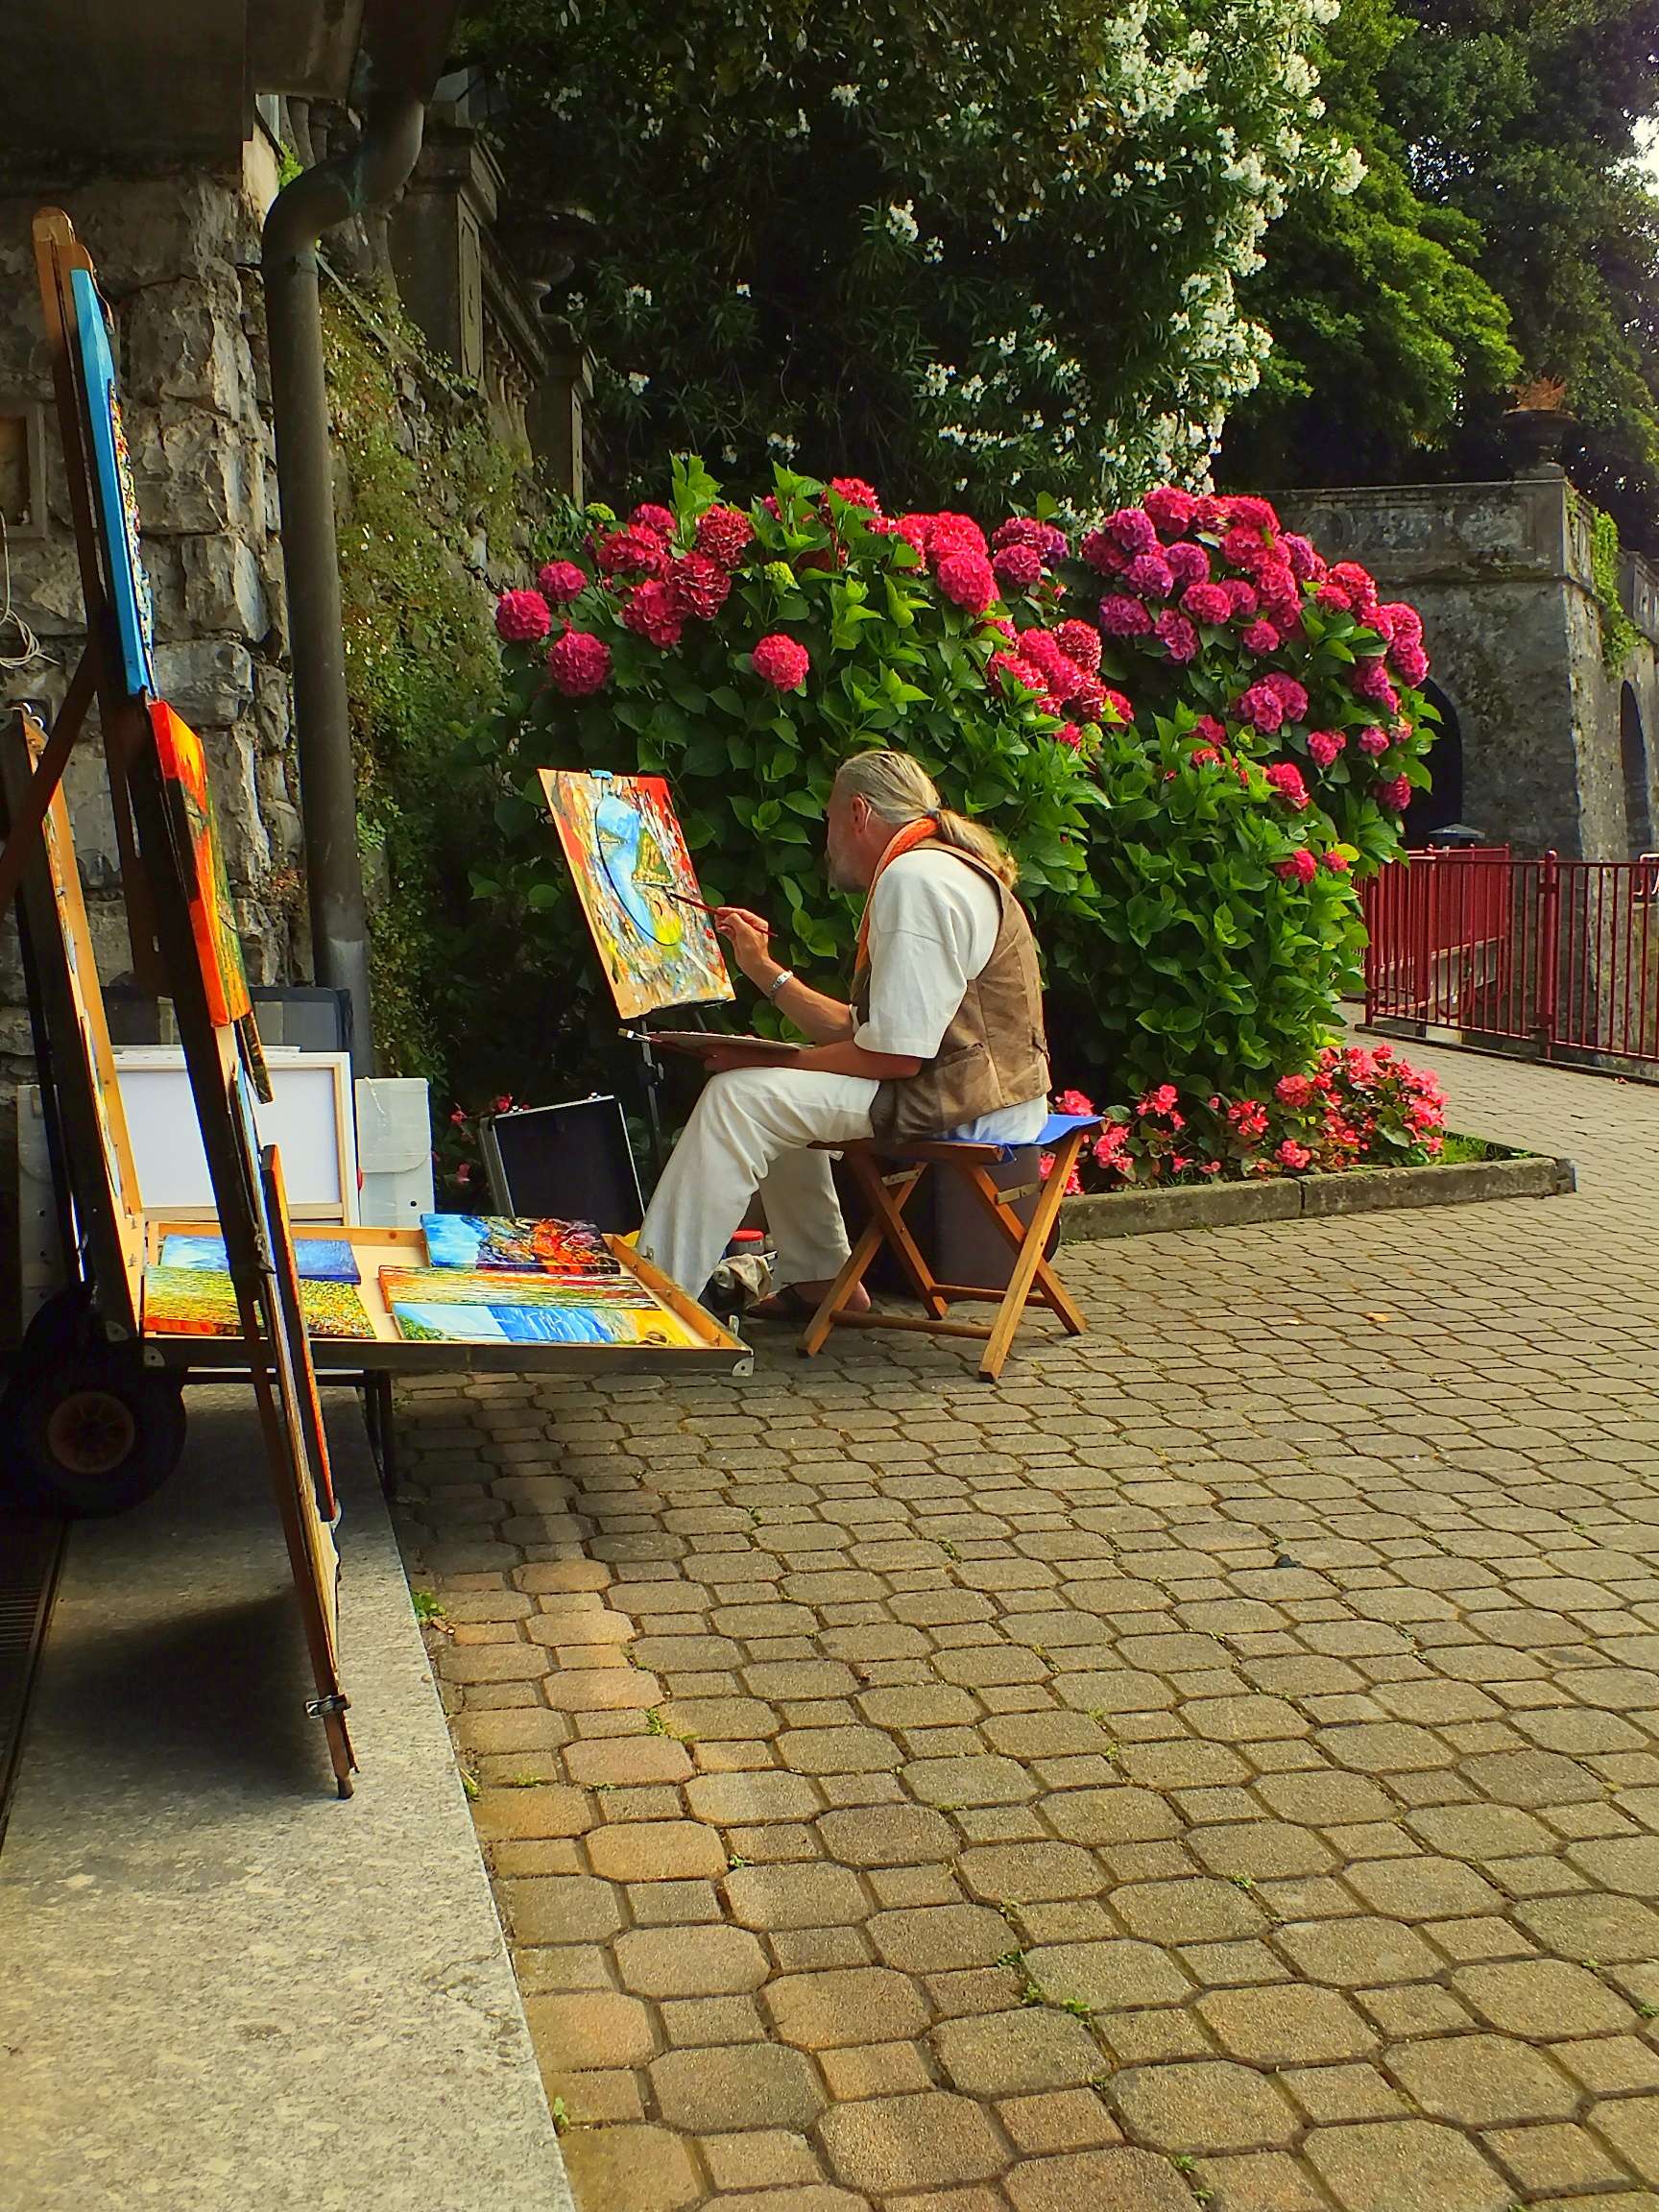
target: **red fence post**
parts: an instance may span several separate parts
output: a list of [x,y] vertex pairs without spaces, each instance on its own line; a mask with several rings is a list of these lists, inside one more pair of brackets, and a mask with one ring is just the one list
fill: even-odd
[[1539,1038],[1544,1056],[1549,1058],[1556,1041],[1559,985],[1559,867],[1557,854],[1552,849],[1544,855],[1540,878],[1538,939],[1538,992],[1537,1008]]

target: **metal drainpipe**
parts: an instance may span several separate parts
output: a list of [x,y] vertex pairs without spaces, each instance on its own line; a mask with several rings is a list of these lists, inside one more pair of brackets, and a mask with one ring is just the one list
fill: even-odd
[[[303,172],[277,194],[264,224],[262,256],[301,786],[314,962],[318,981],[351,995],[354,1072],[374,1072],[367,919],[357,838],[357,812],[344,653],[329,426],[320,307],[317,246],[325,231],[391,199],[406,181],[419,156],[434,71],[418,84],[399,75],[395,56],[382,65],[361,142],[350,153]],[[440,2],[415,12],[450,19],[454,9]],[[404,51],[430,43],[416,36]]]

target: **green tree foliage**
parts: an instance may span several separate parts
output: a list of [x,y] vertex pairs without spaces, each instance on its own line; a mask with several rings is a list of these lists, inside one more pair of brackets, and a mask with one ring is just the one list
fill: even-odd
[[1333,122],[1358,143],[1370,173],[1351,203],[1302,193],[1274,235],[1269,267],[1246,294],[1246,306],[1273,328],[1277,349],[1261,393],[1234,415],[1224,461],[1229,480],[1302,482],[1503,474],[1501,417],[1514,373],[1563,378],[1585,439],[1574,474],[1618,519],[1627,541],[1655,544],[1659,501],[1659,203],[1635,156],[1637,128],[1659,95],[1659,32],[1649,0],[1351,0],[1330,31],[1320,70]]
[[1319,122],[1307,49],[1336,0],[489,0],[470,20],[471,49],[498,82],[507,156],[519,192],[580,200],[596,214],[601,243],[565,302],[570,331],[600,363],[594,416],[606,488],[630,500],[648,488],[665,451],[688,447],[751,482],[798,450],[827,452],[919,504],[1059,496],[1085,510],[1160,481],[1201,478],[1229,403],[1255,382],[1265,339],[1238,306],[1237,292],[1288,190],[1342,181],[1349,156]]

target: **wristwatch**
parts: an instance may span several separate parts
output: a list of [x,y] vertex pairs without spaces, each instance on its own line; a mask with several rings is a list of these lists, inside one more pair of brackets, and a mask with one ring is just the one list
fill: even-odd
[[780,992],[784,985],[796,979],[793,970],[783,968],[768,988],[766,994],[769,1000],[775,1004]]

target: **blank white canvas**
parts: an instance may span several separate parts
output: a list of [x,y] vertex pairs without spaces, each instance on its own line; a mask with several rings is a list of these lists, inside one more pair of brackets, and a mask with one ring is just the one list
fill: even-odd
[[[261,1141],[278,1145],[290,1210],[295,1217],[358,1223],[355,1138],[349,1107],[342,1117],[340,1101],[351,1099],[349,1057],[344,1055],[267,1051],[275,1101],[255,1104],[255,1121]],[[143,1206],[148,1213],[212,1214],[214,1196],[181,1053],[161,1047],[117,1048],[115,1058]],[[342,1150],[347,1170],[342,1187]]]

